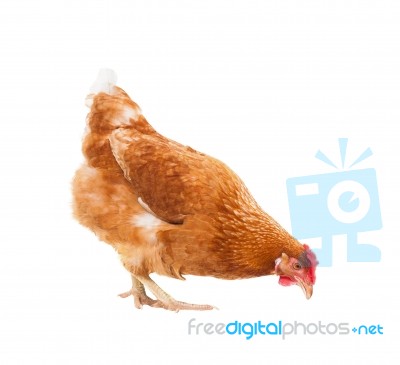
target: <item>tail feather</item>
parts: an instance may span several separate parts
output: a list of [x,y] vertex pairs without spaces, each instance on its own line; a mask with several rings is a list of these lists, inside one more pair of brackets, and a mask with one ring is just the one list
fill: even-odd
[[116,86],[117,77],[115,72],[110,69],[101,69],[96,80],[93,84],[85,100],[85,105],[91,109],[87,119],[92,131],[104,128],[110,130],[122,127],[131,126],[137,127],[139,131],[144,131],[141,133],[154,133],[154,131],[144,118],[138,105],[133,101],[129,97],[124,90]]
[[98,76],[96,80],[93,84],[90,89],[90,92],[96,94],[100,92],[105,92],[103,93],[111,94],[113,89],[116,84],[117,80],[117,76],[115,72],[113,70],[109,69],[101,69],[98,74]]
[[92,107],[93,103],[93,99],[95,95],[101,92],[111,95],[113,94],[113,90],[116,85],[117,79],[117,75],[113,70],[109,69],[100,69],[97,78],[90,88],[90,91],[85,100],[85,105],[90,108]]

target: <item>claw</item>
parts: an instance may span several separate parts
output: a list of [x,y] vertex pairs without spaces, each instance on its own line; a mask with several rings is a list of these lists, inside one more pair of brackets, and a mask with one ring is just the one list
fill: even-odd
[[141,293],[135,290],[132,289],[128,291],[120,294],[118,296],[122,298],[126,298],[132,295],[134,299],[134,303],[136,308],[138,309],[142,309],[143,305],[148,305],[152,307],[156,306],[156,303],[159,301],[153,299],[149,297],[144,293]]
[[128,291],[117,295],[122,298],[126,298],[130,296],[131,294],[132,296],[132,290],[130,290]]
[[[145,305],[155,308],[160,308],[172,311],[178,312],[181,310],[196,310],[201,311],[219,309],[211,305],[192,304],[176,300],[166,293],[147,276],[138,278],[132,275],[132,288],[128,291],[118,295],[122,298],[126,298],[132,295],[134,299],[135,308],[141,309]],[[147,296],[144,284],[148,286],[157,299],[153,299]]]
[[196,310],[203,311],[217,309],[217,308],[211,305],[193,304],[174,300],[168,303],[167,302],[165,309],[173,311],[178,312],[181,310]]

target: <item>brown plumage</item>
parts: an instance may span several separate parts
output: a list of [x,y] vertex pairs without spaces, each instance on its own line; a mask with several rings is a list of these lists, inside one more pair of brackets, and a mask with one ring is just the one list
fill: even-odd
[[[86,161],[77,172],[73,182],[74,214],[81,224],[88,227],[102,240],[112,245],[120,255],[123,264],[132,276],[132,289],[120,296],[133,295],[137,308],[145,304],[172,310],[189,309],[206,310],[214,307],[206,305],[195,305],[176,301],[155,284],[148,275],[152,272],[181,279],[186,275],[212,276],[223,279],[236,279],[278,274],[282,285],[299,284],[310,298],[315,278],[316,257],[306,246],[301,244],[260,208],[239,177],[222,162],[164,137],[155,131],[142,115],[139,108],[122,89],[114,86],[114,74],[110,71],[101,71],[93,92],[86,98],[91,110],[87,118],[87,132],[83,142],[83,151]],[[146,286],[158,299],[150,299],[145,292]]]

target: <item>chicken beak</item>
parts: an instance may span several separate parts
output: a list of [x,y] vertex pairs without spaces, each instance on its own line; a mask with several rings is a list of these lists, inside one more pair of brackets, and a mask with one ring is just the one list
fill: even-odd
[[313,285],[307,283],[300,278],[296,276],[295,275],[295,279],[296,281],[298,286],[300,286],[304,293],[306,297],[306,299],[310,299],[313,293]]

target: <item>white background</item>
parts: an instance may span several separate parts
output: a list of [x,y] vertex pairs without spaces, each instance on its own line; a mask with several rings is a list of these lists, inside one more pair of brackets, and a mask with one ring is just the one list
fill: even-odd
[[[227,1],[217,0],[195,1],[2,1],[0,7],[0,225],[0,363],[38,364],[249,363],[309,364],[314,363],[388,363],[381,358],[399,358],[398,337],[399,200],[400,44],[400,3],[396,1]],[[320,268],[313,298],[307,302],[299,288],[279,287],[276,276],[230,282],[207,278],[188,277],[186,282],[156,277],[156,282],[178,299],[216,305],[221,310],[207,313],[175,313],[149,308],[135,310],[131,298],[123,300],[115,295],[130,288],[130,281],[113,250],[71,219],[70,180],[82,160],[80,145],[87,111],[82,103],[100,67],[110,67],[118,72],[119,84],[137,101],[154,127],[167,136],[224,160],[242,177],[263,208],[290,230],[290,223],[285,184],[286,178],[334,171],[313,157],[319,148],[335,161],[339,161],[337,137],[349,137],[349,160],[370,146],[375,154],[358,167],[376,167],[384,229],[363,234],[364,242],[378,245],[382,251],[381,263],[347,263],[344,237],[336,239],[333,268]],[[265,321],[343,322],[384,325],[384,336],[294,336],[283,341],[279,338],[258,336],[247,342],[242,336],[187,335],[187,322],[194,317],[198,322]]]

